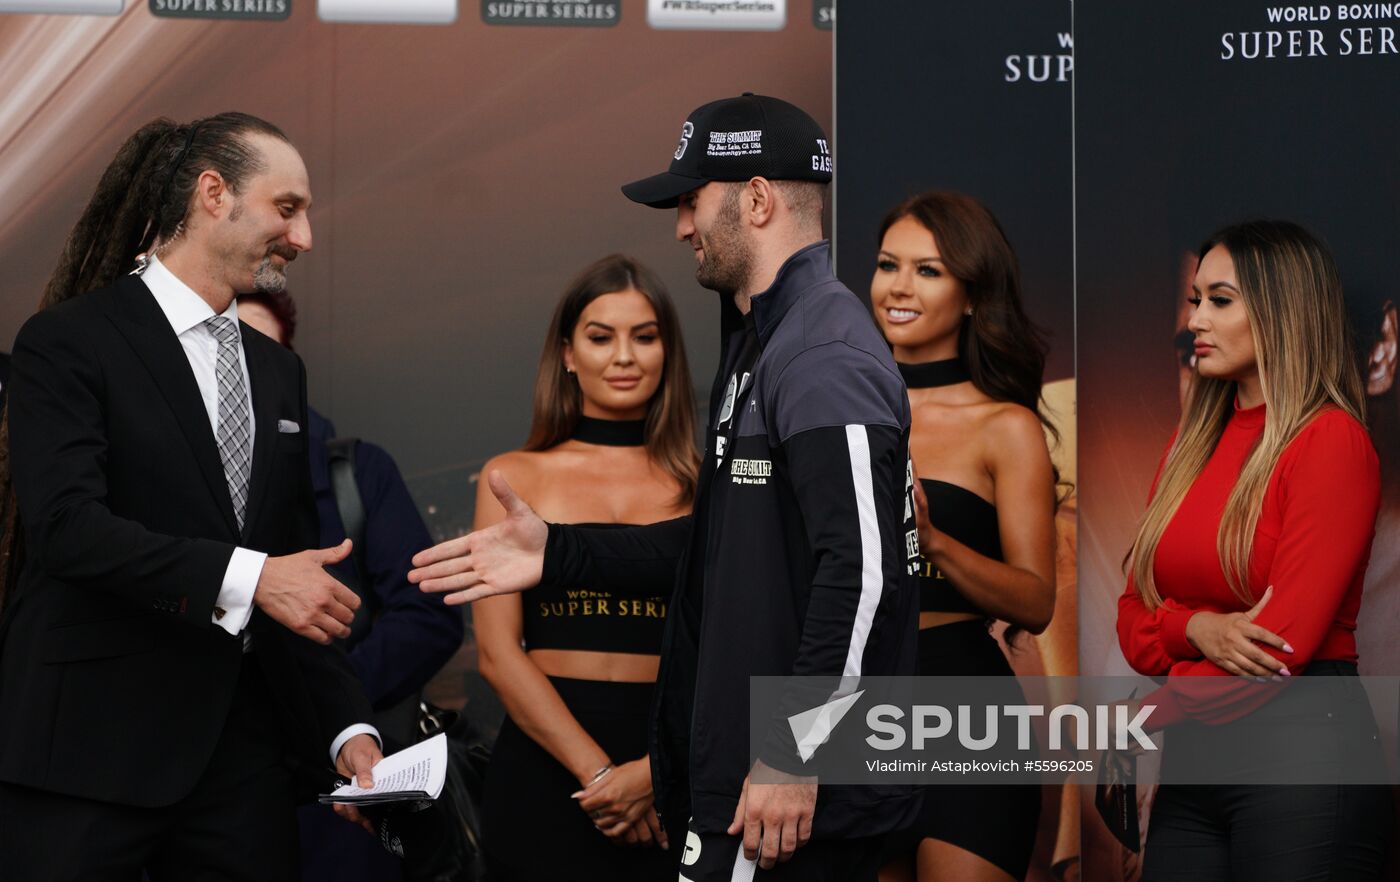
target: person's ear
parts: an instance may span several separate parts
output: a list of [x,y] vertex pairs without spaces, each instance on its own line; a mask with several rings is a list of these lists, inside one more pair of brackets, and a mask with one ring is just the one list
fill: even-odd
[[746,182],[744,192],[746,213],[752,226],[761,227],[767,224],[772,218],[776,208],[776,201],[780,198],[773,183],[765,177],[757,176]]
[[205,212],[216,217],[223,217],[231,207],[231,195],[223,178],[216,170],[208,169],[200,174],[195,185],[195,201]]
[[571,341],[567,340],[562,341],[561,356],[565,372],[573,375],[576,371]]
[[1397,360],[1397,340],[1400,336],[1397,320],[1397,307],[1393,301],[1388,301],[1382,309],[1382,319],[1379,338],[1368,355],[1366,367],[1366,391],[1368,396],[1375,397],[1389,392],[1394,384]]

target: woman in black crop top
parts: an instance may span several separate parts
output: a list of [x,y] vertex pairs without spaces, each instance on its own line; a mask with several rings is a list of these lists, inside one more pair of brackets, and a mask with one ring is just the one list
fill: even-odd
[[[1020,306],[1018,262],[997,221],[981,203],[961,194],[935,192],[913,197],[885,218],[871,292],[872,308],[908,386],[912,417],[910,450],[927,503],[928,519],[921,522],[919,674],[926,676],[1014,675],[987,625],[995,618],[1038,634],[1048,626],[1055,602],[1054,550],[1055,476],[1046,441],[1047,423],[1038,410],[1046,346]],[[1037,833],[1041,796],[1039,786],[933,786],[926,795],[921,820],[909,837],[894,843],[881,880],[908,879],[915,870],[920,881],[997,882],[1025,877]],[[1007,700],[1018,701],[1020,687],[1006,679]]]
[[[483,837],[493,880],[654,879],[674,876],[675,858],[668,850],[684,844],[667,840],[653,810],[646,727],[671,585],[657,584],[654,597],[640,600],[586,590],[507,595],[476,602],[473,611],[481,671],[509,712],[494,749],[484,797]],[[495,457],[484,466],[478,488],[475,530],[500,521],[505,516],[484,477],[498,470],[537,513],[555,523],[647,524],[687,513],[694,495],[698,470],[691,385],[677,318],[661,281],[633,259],[613,255],[585,268],[560,301],[547,333],[535,387],[533,425],[524,448]]]

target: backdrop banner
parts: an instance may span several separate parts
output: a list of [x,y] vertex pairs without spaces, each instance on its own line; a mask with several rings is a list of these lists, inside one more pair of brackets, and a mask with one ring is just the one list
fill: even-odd
[[[1400,644],[1394,639],[1400,599],[1400,383],[1396,383],[1396,247],[1400,242],[1400,108],[1395,101],[1400,65],[1394,42],[1400,8],[1390,4],[1285,6],[1250,0],[1192,0],[1166,5],[1078,0],[1075,11],[1076,194],[1083,529],[1081,564],[1081,662],[1083,674],[1127,674],[1115,633],[1116,604],[1125,584],[1122,565],[1147,498],[1151,477],[1176,425],[1193,355],[1186,301],[1200,243],[1220,226],[1262,216],[1299,222],[1329,242],[1339,264],[1368,390],[1370,431],[1383,463],[1384,495],[1357,630],[1362,674],[1400,674]],[[1136,879],[1140,861],[1110,843],[1095,815],[1086,827],[1086,879]],[[1394,717],[1380,720],[1387,756],[1394,757]],[[1150,788],[1139,787],[1145,813],[1150,807]]]
[[[868,299],[882,218],[906,197],[929,190],[961,191],[983,202],[997,217],[1020,260],[1024,303],[1033,320],[1048,333],[1050,348],[1044,394],[1047,408],[1062,435],[1053,453],[1064,484],[1057,516],[1057,602],[1050,628],[1038,638],[1023,634],[1002,646],[1018,675],[1068,678],[1077,673],[1075,542],[1076,517],[1072,153],[1071,81],[1074,67],[1070,3],[1003,0],[981,3],[929,3],[923,0],[842,3],[837,37],[835,238],[838,274],[853,291]],[[1030,879],[1073,878],[1079,852],[1078,800],[1073,786],[1046,786]]]
[[[477,473],[485,460],[525,441],[539,355],[555,304],[579,269],[612,252],[628,253],[659,272],[677,305],[698,397],[706,398],[718,357],[718,297],[696,284],[693,251],[674,239],[675,214],[638,206],[621,195],[619,185],[667,168],[686,114],[706,102],[752,90],[781,97],[807,109],[826,129],[832,122],[832,34],[801,20],[777,32],[658,31],[640,13],[606,17],[614,2],[570,2],[569,15],[518,28],[491,24],[490,4],[464,3],[454,25],[330,24],[327,17],[368,22],[389,13],[452,22],[456,0],[296,0],[284,21],[171,18],[153,14],[146,2],[129,3],[119,16],[0,15],[0,45],[7,47],[0,84],[0,258],[6,268],[6,296],[0,300],[0,350],[8,350],[20,325],[35,309],[69,231],[121,142],[144,123],[162,115],[181,122],[229,110],[247,111],[279,124],[299,148],[311,175],[314,249],[297,260],[288,277],[300,312],[295,347],[307,364],[311,404],[334,421],[340,434],[371,440],[394,455],[436,540],[462,534],[472,525]],[[495,702],[476,672],[471,638],[429,692],[440,703]],[[494,726],[500,716],[486,710],[479,719]]]

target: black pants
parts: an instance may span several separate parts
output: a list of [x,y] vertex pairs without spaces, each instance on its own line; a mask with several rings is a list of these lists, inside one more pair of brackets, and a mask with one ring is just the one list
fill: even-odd
[[[1269,751],[1251,751],[1250,723],[1217,733],[1196,723],[1170,729],[1163,755],[1163,779],[1173,777],[1173,746],[1189,738],[1194,756],[1202,756],[1201,739],[1222,739],[1216,755],[1225,757],[1218,775],[1224,784],[1162,784],[1152,805],[1142,882],[1313,882],[1366,882],[1380,878],[1392,832],[1393,805],[1389,788],[1383,785],[1275,784],[1249,783],[1268,774]],[[1350,763],[1360,755],[1377,765],[1376,780],[1381,780],[1379,748],[1366,729],[1374,730],[1374,718],[1358,681],[1338,683],[1337,704],[1329,713],[1353,718],[1342,729],[1354,743],[1325,745],[1326,727],[1300,725],[1296,717],[1290,720],[1301,737],[1318,739],[1317,749],[1308,751],[1320,765],[1331,757],[1340,768],[1344,750]],[[1314,662],[1307,670],[1308,675],[1355,677],[1356,666],[1340,662]],[[1273,716],[1289,713],[1289,708],[1265,706],[1255,713],[1266,726]],[[1228,780],[1230,768],[1241,769],[1238,780]],[[1286,695],[1274,700],[1281,705],[1289,699]]]
[[[0,877],[28,882],[136,882],[144,869],[153,882],[272,882],[297,879],[296,830],[290,774],[285,765],[281,723],[260,670],[252,658],[245,658],[232,709],[208,769],[191,794],[170,807],[146,808],[111,804],[0,783]],[[92,720],[94,726],[125,725],[121,720]]]
[[1273,882],[1368,882],[1379,878],[1384,862],[1391,821],[1389,788],[1377,786],[1166,785],[1159,789],[1152,808],[1143,877],[1144,882],[1251,882],[1258,879]]

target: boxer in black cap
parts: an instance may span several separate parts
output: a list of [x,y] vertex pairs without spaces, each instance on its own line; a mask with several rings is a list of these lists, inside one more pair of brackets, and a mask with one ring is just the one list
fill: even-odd
[[832,275],[828,242],[822,241],[822,203],[833,170],[829,144],[819,126],[802,110],[774,98],[747,94],[702,106],[686,119],[668,171],[623,187],[624,195],[649,206],[677,209],[676,236],[695,250],[698,282],[722,295],[722,365],[713,387],[701,484],[691,517],[618,531],[543,523],[496,474],[487,478],[509,514],[504,523],[422,552],[410,579],[456,603],[540,584],[643,591],[668,571],[678,579],[668,616],[650,741],[656,807],[679,849],[681,880],[874,880],[881,835],[910,824],[917,810],[917,790],[887,785],[824,787],[803,772],[786,718],[808,707],[752,708],[776,721],[750,761],[749,677],[797,675],[837,679],[850,692],[861,677],[914,673],[916,611],[906,534],[913,530],[907,450],[910,417],[903,382],[866,308]]

